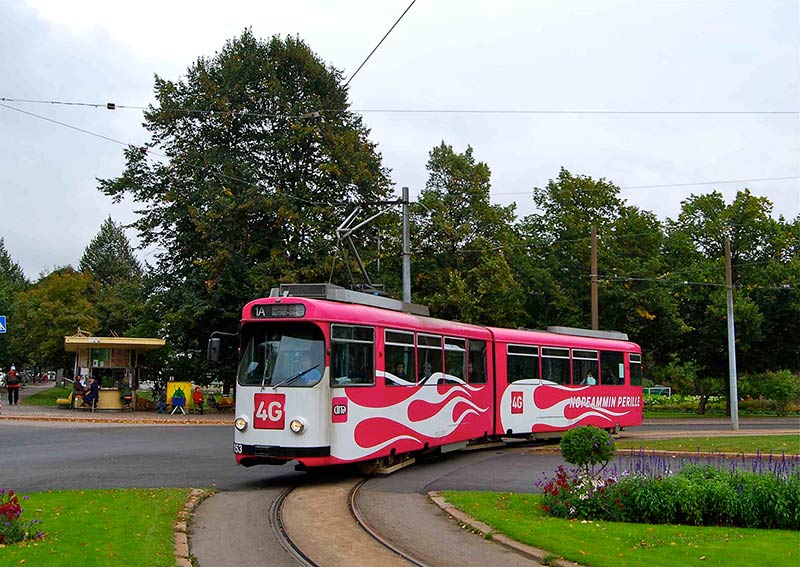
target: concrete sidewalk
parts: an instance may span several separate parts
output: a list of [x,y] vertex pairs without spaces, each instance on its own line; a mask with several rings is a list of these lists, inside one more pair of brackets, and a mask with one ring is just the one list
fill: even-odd
[[55,406],[44,406],[24,405],[25,398],[52,387],[52,383],[42,385],[29,385],[20,390],[20,405],[9,406],[6,402],[5,389],[0,390],[2,405],[2,410],[0,414],[0,423],[4,420],[23,420],[65,422],[79,422],[153,424],[164,425],[170,424],[183,425],[189,424],[232,425],[234,420],[233,410],[220,413],[213,409],[206,410],[202,415],[189,412],[185,415],[178,412],[174,414],[144,411],[98,410],[93,412],[89,410],[60,408]]

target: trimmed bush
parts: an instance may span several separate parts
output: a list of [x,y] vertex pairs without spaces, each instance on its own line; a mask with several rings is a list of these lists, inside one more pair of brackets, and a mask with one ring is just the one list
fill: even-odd
[[567,431],[563,436],[560,443],[561,452],[564,459],[569,463],[580,467],[587,473],[594,470],[595,465],[602,464],[601,471],[614,456],[616,451],[613,440],[607,431],[591,426],[584,426]]
[[794,530],[800,530],[800,472],[791,462],[775,461],[770,470],[763,473],[721,470],[709,465],[688,465],[673,476],[652,476],[636,475],[602,479],[583,475],[576,471],[568,472],[560,466],[555,478],[543,483],[543,504],[545,511],[556,517],[656,524],[674,524]]

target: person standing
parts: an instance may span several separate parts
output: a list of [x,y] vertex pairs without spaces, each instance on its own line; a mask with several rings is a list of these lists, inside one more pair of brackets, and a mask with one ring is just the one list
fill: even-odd
[[9,406],[14,405],[18,405],[20,383],[18,375],[14,366],[12,365],[6,378],[6,384],[8,395],[8,400]]

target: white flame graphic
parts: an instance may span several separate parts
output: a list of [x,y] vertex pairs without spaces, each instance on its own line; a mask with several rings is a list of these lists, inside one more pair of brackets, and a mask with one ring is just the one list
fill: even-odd
[[[354,460],[363,458],[401,440],[413,440],[421,445],[425,442],[422,438],[440,439],[452,434],[468,415],[479,415],[487,412],[490,407],[481,407],[472,400],[473,393],[480,391],[480,387],[473,387],[456,377],[436,372],[421,384],[413,395],[397,404],[386,407],[366,407],[358,404],[348,397],[348,422],[332,424],[332,456],[344,460]],[[404,433],[396,435],[374,446],[364,447],[357,444],[355,437],[355,428],[364,420],[376,417],[393,421],[418,433],[419,437]],[[426,402],[435,406],[441,405],[433,415],[421,421],[412,421],[409,415],[409,407],[416,402]],[[462,412],[454,422],[451,417],[453,409],[457,404],[466,404],[469,408]],[[441,379],[458,384],[440,393],[436,383]]]
[[[589,417],[598,417],[613,424],[614,418],[626,416],[630,410],[618,411],[595,405],[587,404],[584,411],[573,418],[566,418],[566,410],[568,406],[579,407],[575,405],[575,399],[586,393],[596,391],[594,386],[584,386],[580,388],[567,387],[552,383],[540,383],[529,380],[522,380],[513,383],[507,387],[503,394],[501,402],[501,417],[504,431],[510,429],[515,433],[531,431],[534,424],[544,424],[552,427],[561,428],[568,427]],[[535,390],[543,386],[566,393],[570,396],[548,407],[539,407],[535,405]],[[511,407],[512,392],[523,392],[523,412],[512,414]]]

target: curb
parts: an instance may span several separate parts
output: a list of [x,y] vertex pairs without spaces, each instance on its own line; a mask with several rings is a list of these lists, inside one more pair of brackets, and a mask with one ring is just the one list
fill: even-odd
[[9,415],[0,415],[0,421],[31,421],[46,422],[81,423],[111,423],[132,424],[155,425],[232,425],[234,421],[222,420],[202,420],[189,418],[184,420],[170,419],[160,419],[146,418],[138,419],[106,417],[100,417],[94,418],[88,417],[68,417],[44,415]]
[[433,491],[428,493],[429,499],[443,511],[454,519],[463,527],[479,535],[485,539],[498,543],[520,554],[531,558],[543,565],[562,567],[583,567],[582,565],[560,558],[555,558],[553,554],[544,550],[523,544],[495,531],[489,526],[473,518],[449,504],[439,492]]
[[183,508],[178,514],[173,530],[174,534],[174,552],[177,567],[194,567],[194,560],[189,551],[189,539],[188,524],[197,506],[206,499],[212,496],[215,492],[214,490],[192,489],[190,494]]

